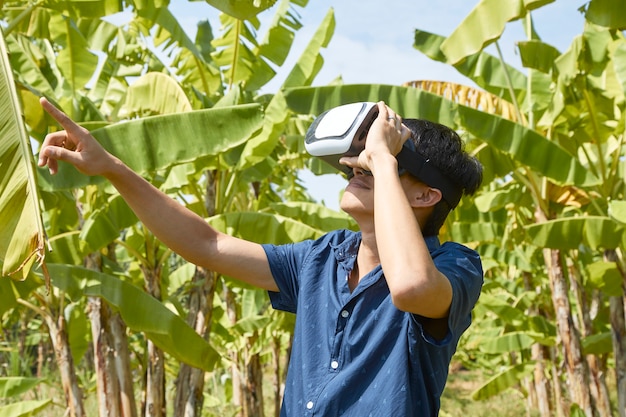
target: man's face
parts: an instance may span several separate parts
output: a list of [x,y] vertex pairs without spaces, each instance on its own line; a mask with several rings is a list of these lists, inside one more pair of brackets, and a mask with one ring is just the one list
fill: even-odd
[[373,212],[374,180],[372,175],[364,173],[363,170],[355,169],[354,174],[346,187],[340,202],[340,208],[350,215],[361,213]]
[[[341,199],[340,208],[353,217],[360,215],[373,215],[374,209],[374,177],[360,169],[354,169],[354,175],[350,180]],[[415,196],[423,194],[429,187],[412,176],[407,173],[400,175],[400,182],[405,194],[408,199],[415,198]]]

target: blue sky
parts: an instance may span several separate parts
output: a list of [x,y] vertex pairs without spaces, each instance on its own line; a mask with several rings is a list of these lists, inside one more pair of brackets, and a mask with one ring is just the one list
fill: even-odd
[[[468,80],[458,74],[450,67],[430,60],[412,47],[414,30],[419,29],[446,36],[451,34],[478,2],[477,0],[311,0],[304,9],[298,8],[304,27],[297,33],[292,52],[284,67],[289,70],[330,8],[334,9],[336,24],[335,33],[329,47],[322,51],[324,65],[313,85],[326,85],[340,75],[345,83],[390,84],[398,85],[407,81],[428,79],[469,84]],[[587,0],[558,0],[533,12],[535,28],[542,40],[554,46],[562,52],[566,50],[574,37],[583,31],[584,19],[578,10]],[[172,0],[171,9],[190,32],[195,34],[195,24],[202,19],[209,19],[215,31],[220,27],[217,12],[202,1],[190,3],[182,0]],[[339,176],[326,176],[318,178],[303,174],[303,178],[313,196],[331,208],[337,209],[340,191],[345,187],[345,181]],[[507,63],[520,66],[514,43],[526,39],[521,22],[512,22],[507,27],[499,43],[501,49]],[[270,92],[279,85],[285,75],[279,71],[275,82],[264,89]],[[260,17],[268,20],[273,14],[271,10]],[[259,33],[264,34],[263,25]]]

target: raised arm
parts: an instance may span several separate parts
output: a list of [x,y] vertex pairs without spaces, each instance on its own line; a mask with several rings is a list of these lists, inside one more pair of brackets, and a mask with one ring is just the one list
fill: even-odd
[[410,135],[409,129],[403,125],[401,117],[381,102],[379,106],[379,114],[368,134],[365,149],[358,157],[345,158],[341,161],[349,166],[362,168],[371,172],[374,178],[374,213],[375,245],[394,304],[398,309],[430,318],[442,318],[447,315],[452,299],[452,288],[448,279],[436,268],[422,234],[419,222],[425,220],[432,207],[441,197],[441,192],[425,185],[407,175],[398,177],[398,163],[395,157],[400,151],[404,142]]
[[58,169],[58,161],[64,161],[73,165],[81,172],[87,175],[101,175],[111,182],[145,226],[162,242],[189,262],[232,277],[263,289],[277,291],[264,250],[260,245],[227,235],[210,227],[205,220],[166,195],[133,171],[117,158],[106,151],[87,130],[78,125],[43,97],[40,104],[65,130],[49,134],[45,139],[39,154],[39,166],[47,166],[54,175]]

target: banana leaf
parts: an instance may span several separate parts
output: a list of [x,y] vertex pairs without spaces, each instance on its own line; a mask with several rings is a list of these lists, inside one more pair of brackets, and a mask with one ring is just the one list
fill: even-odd
[[160,348],[178,360],[203,370],[211,371],[219,360],[219,356],[212,346],[192,329],[182,318],[175,314],[159,301],[139,288],[113,276],[84,268],[66,265],[51,264],[49,270],[55,287],[63,290],[72,298],[87,296],[101,297],[117,309],[129,328],[135,331],[142,332]]
[[295,88],[284,90],[287,105],[295,112],[316,115],[328,109],[343,104],[360,101],[384,101],[399,114],[406,118],[420,118],[438,122],[450,127],[466,131],[488,144],[509,155],[520,164],[527,166],[560,185],[594,185],[599,183],[598,179],[573,156],[557,144],[537,132],[493,114],[486,113],[457,103],[440,96],[417,89],[385,85],[343,85],[312,88]]
[[23,121],[21,106],[17,95],[7,52],[7,46],[0,31],[0,232],[0,262],[2,266],[2,275],[25,280],[35,260],[41,262],[44,258],[44,236],[38,192],[36,185],[33,154]]
[[500,37],[507,23],[524,17],[530,11],[553,2],[553,0],[482,0],[477,5],[443,43],[441,48],[450,64],[455,64],[467,57],[480,51]]
[[526,227],[526,231],[534,244],[538,247],[564,250],[575,249],[584,244],[594,249],[614,249],[620,246],[624,238],[625,228],[610,218],[597,216],[580,217],[559,219],[531,225]]
[[41,382],[42,382],[42,379],[30,377],[0,377],[0,398],[7,398],[12,397],[28,392]]
[[480,351],[491,354],[499,354],[513,352],[519,352],[526,349],[529,349],[535,342],[534,338],[532,337],[524,331],[513,331],[490,339],[480,346]]
[[[273,150],[289,119],[289,114],[283,93],[279,91],[272,98],[266,109],[265,123],[262,131],[248,142],[242,154],[238,168],[242,170],[250,167],[262,161]],[[326,15],[308,45],[283,83],[282,88],[298,86],[310,86],[323,64],[323,60],[321,56],[321,49],[327,46],[334,32],[335,24],[334,13],[331,9]]]
[[[510,65],[504,64],[499,58],[489,54],[484,51],[480,51],[453,65],[458,72],[472,80],[479,86],[491,93],[508,101],[512,101],[509,85],[517,92],[521,92],[527,90],[527,79],[526,75],[516,68]],[[431,59],[446,64],[448,63],[446,57],[441,50],[441,46],[446,39],[445,37],[421,30],[415,30],[414,41],[413,47],[423,53]]]
[[[259,105],[251,104],[160,116],[154,116],[108,126],[91,132],[107,150],[121,159],[132,169],[140,174],[147,174],[197,159],[203,156],[215,156],[241,145],[260,128],[263,120],[263,114]],[[104,181],[99,177],[88,177],[80,173],[68,164],[59,164],[59,173],[52,177],[45,168],[39,170],[40,185],[43,190],[50,191],[78,188]]]
[[52,399],[48,399],[44,400],[35,400],[25,401],[14,403],[8,405],[0,406],[0,415],[4,417],[26,417],[36,415],[40,412],[47,407],[52,404]]
[[324,232],[301,222],[278,215],[259,212],[235,212],[214,216],[208,219],[210,225],[223,232],[240,238],[259,243],[286,244],[311,239],[319,238]]
[[622,10],[624,4],[622,0],[593,0],[589,3],[586,15],[586,19],[598,25],[613,29],[626,30],[626,15],[622,12],[616,12]]
[[207,3],[225,13],[238,19],[242,20],[251,19],[263,11],[273,6],[277,1],[275,0],[206,0]]
[[507,389],[517,385],[526,377],[532,373],[534,369],[534,363],[521,363],[506,369],[493,377],[471,394],[473,400],[485,400],[506,390]]
[[126,92],[125,102],[118,114],[119,117],[131,119],[146,116],[172,114],[188,112],[193,110],[189,101],[180,85],[171,77],[159,72],[150,72],[136,79]]
[[614,219],[623,224],[626,224],[626,201],[622,200],[614,200],[609,203],[609,215]]

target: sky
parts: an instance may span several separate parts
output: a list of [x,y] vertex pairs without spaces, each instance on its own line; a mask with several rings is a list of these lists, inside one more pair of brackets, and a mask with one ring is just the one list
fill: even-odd
[[[470,81],[456,72],[452,67],[431,60],[412,47],[414,31],[419,29],[448,37],[480,1],[473,0],[310,0],[305,8],[296,8],[304,27],[297,32],[292,51],[283,68],[290,69],[329,10],[333,7],[336,23],[334,35],[328,47],[322,50],[324,65],[314,82],[314,86],[324,86],[340,76],[345,84],[385,84],[400,85],[407,81],[420,80],[437,80],[472,85]],[[542,40],[564,52],[569,46],[572,40],[583,31],[584,20],[578,9],[588,0],[557,0],[532,13],[535,28]],[[190,3],[182,0],[171,0],[170,8],[192,37],[197,23],[200,19],[208,19],[216,32],[219,28],[219,19],[215,10],[202,1]],[[312,196],[330,208],[338,209],[339,196],[346,183],[338,174],[316,177],[302,172],[302,178]],[[506,62],[521,69],[520,61],[515,48],[516,42],[526,40],[521,21],[508,24],[498,44]],[[263,88],[269,92],[275,91],[287,75],[279,70],[274,82]],[[258,33],[264,35],[263,21],[274,15],[271,9],[260,16],[262,25]],[[495,49],[490,49],[489,53],[496,54]]]

